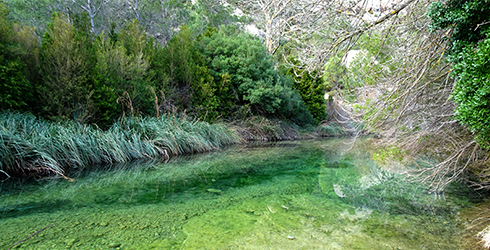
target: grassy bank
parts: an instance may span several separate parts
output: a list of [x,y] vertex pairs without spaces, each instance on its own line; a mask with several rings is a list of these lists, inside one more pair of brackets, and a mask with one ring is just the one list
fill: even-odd
[[112,127],[105,131],[93,126],[79,124],[72,122],[48,122],[30,115],[4,112],[0,116],[0,167],[2,178],[6,176],[31,176],[62,175],[69,169],[131,161],[137,159],[167,159],[173,155],[210,151],[218,149],[226,145],[237,143],[242,140],[224,125],[220,124],[211,124],[204,122],[198,122],[175,116],[163,116],[159,118],[127,118],[119,120]]
[[316,132],[318,136],[323,137],[330,137],[347,136],[351,134],[344,128],[340,125],[336,123],[329,123],[327,124],[322,124],[316,128]]
[[[184,117],[175,115],[164,115],[158,118],[152,117],[128,117],[121,119],[106,130],[99,129],[98,127],[71,122],[51,122],[39,119],[32,115],[7,112],[1,112],[0,117],[0,179],[16,176],[63,176],[66,171],[126,162],[141,159],[165,160],[173,156],[218,150],[224,146],[249,141],[268,141],[291,140],[303,138],[312,138],[324,136],[329,132],[321,128],[317,129],[312,128],[301,135],[299,127],[281,121],[271,120],[261,117],[252,117],[245,121],[239,121],[229,124],[211,124],[200,121],[194,121]],[[342,135],[337,131],[330,131],[332,135]]]
[[293,124],[287,123],[283,121],[276,120],[272,120],[262,117],[258,116],[254,116],[246,120],[237,121],[231,124],[230,125],[237,135],[244,140],[249,141],[274,141],[291,140],[295,140],[300,138],[299,127]]

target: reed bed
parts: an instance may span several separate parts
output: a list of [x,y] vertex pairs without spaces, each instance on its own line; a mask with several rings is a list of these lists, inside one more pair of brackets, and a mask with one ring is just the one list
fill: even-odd
[[234,129],[237,134],[244,140],[249,141],[271,141],[294,140],[299,139],[300,137],[297,126],[293,124],[289,124],[282,121],[274,121],[260,116],[256,116],[250,118],[246,120],[240,121],[234,124]]
[[130,131],[149,139],[153,144],[166,151],[171,155],[179,155],[193,153],[200,153],[219,149],[224,146],[240,142],[240,138],[230,130],[224,124],[210,124],[206,122],[190,121],[184,117],[180,117],[173,115],[165,115],[158,118],[153,118],[149,117],[136,119],[132,118],[123,119],[113,125],[111,129],[115,131]]
[[205,122],[193,121],[181,117],[165,115],[159,118],[147,118],[133,117],[121,119],[105,132],[95,126],[85,125],[72,122],[50,122],[39,119],[31,115],[8,112],[1,112],[0,117],[0,175],[33,175],[38,176],[55,175],[64,176],[65,171],[75,168],[84,168],[109,164],[126,162],[138,159],[168,159],[171,155],[176,155],[215,150],[227,145],[240,142],[240,138],[222,124],[209,124]]
[[345,136],[350,135],[350,133],[340,125],[333,123],[329,123],[331,124],[323,124],[319,126],[316,128],[317,132],[320,137],[332,137]]

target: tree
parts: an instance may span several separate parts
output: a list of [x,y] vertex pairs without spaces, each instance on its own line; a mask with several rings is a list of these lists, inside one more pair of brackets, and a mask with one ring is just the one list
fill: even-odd
[[204,33],[208,27],[218,28],[221,26],[235,25],[239,25],[245,21],[247,17],[241,17],[233,13],[234,4],[230,4],[219,0],[196,0],[192,2],[192,6],[190,7],[189,16],[186,21],[186,25],[190,28],[194,35],[196,35]]
[[450,0],[445,2],[437,1],[431,4],[429,8],[428,15],[431,21],[431,30],[446,30],[451,33],[450,42],[450,46],[446,54],[448,55],[450,60],[456,62],[464,58],[459,57],[458,53],[469,46],[474,46],[487,37],[488,30],[490,26],[490,19],[488,15],[490,8],[488,1],[470,0]]
[[4,2],[0,0],[0,94],[0,109],[20,110],[24,111],[29,109],[29,105],[33,103],[33,94],[31,81],[37,78],[35,71],[38,61],[38,51],[39,45],[33,28],[27,27],[12,23],[8,18],[9,10]]
[[122,0],[124,1],[109,2],[106,5],[106,19],[117,24],[125,23],[133,19],[136,19],[144,29],[146,33],[157,41],[162,44],[168,42],[178,31],[178,27],[186,22],[189,17],[189,10],[188,6],[185,2],[177,0],[161,1],[163,0]]
[[[378,19],[384,22],[375,21],[378,31],[367,28],[358,29],[359,32],[351,32],[339,41],[347,42],[360,34],[371,36],[375,31],[376,37],[386,37],[380,40],[381,49],[379,53],[373,53],[380,64],[379,68],[370,74],[374,77],[374,85],[361,82],[354,90],[357,95],[353,101],[343,97],[343,101],[349,100],[352,111],[351,116],[363,122],[370,131],[375,131],[383,136],[385,145],[395,145],[405,151],[405,160],[418,164],[422,162],[427,165],[411,173],[427,182],[436,190],[444,189],[450,182],[464,179],[471,181],[478,187],[489,188],[489,170],[482,166],[488,165],[488,151],[482,149],[475,140],[475,136],[455,119],[454,113],[458,106],[453,90],[459,89],[450,75],[452,64],[443,56],[452,51],[453,28],[442,30],[431,27],[432,20],[426,14],[433,1],[408,2],[410,11],[402,15],[388,17],[384,14]],[[445,9],[443,14],[437,14],[438,17],[444,17],[449,12]],[[464,29],[470,32],[476,28],[477,24],[471,29]]]
[[282,44],[292,48],[294,59],[302,65],[294,65],[294,62],[287,62],[290,67],[297,66],[305,67],[310,72],[316,70],[323,71],[322,65],[337,51],[347,51],[361,34],[381,24],[395,16],[410,5],[415,0],[408,0],[389,8],[385,6],[376,16],[368,13],[374,6],[367,6],[367,1],[332,1],[310,0],[305,1],[283,0],[249,0],[239,4],[245,12],[250,14],[259,28],[263,29],[265,33],[264,41],[270,54],[274,54]]
[[[226,84],[226,88],[219,87],[216,93],[222,109],[222,113],[228,112],[227,116],[231,115],[231,111],[242,118],[248,115],[259,114],[269,116],[282,116],[286,118],[290,118],[299,111],[309,114],[301,104],[302,102],[297,92],[293,90],[292,81],[282,75],[276,69],[271,57],[260,41],[248,34],[241,33],[231,26],[221,28],[218,32],[208,32],[201,37],[198,45],[200,52],[206,61],[211,75],[214,77],[214,81],[219,84]],[[251,108],[249,112],[246,107]]]
[[85,122],[92,114],[92,107],[91,96],[93,92],[93,87],[92,82],[93,52],[86,46],[92,42],[85,32],[76,30],[65,14],[55,13],[46,33],[43,36],[41,55],[41,69],[43,81],[38,90],[41,100],[44,105],[43,112],[49,119],[72,119],[79,122]]
[[323,1],[311,0],[305,1],[283,0],[259,0],[255,1],[245,1],[239,5],[246,13],[250,13],[256,23],[259,27],[264,29],[265,35],[265,45],[269,54],[274,54],[283,42],[287,41],[295,41],[301,43],[318,33],[323,26],[319,26],[321,22],[326,20],[325,15],[327,8],[331,5]]
[[72,1],[78,3],[81,8],[88,13],[88,14],[90,18],[91,29],[90,31],[95,34],[95,19],[96,17],[99,13],[101,9],[108,1],[109,0],[74,0]]
[[51,21],[51,14],[55,12],[67,12],[67,3],[72,2],[72,0],[51,0],[34,1],[28,0],[5,0],[10,9],[9,17],[14,21],[26,26],[35,27],[38,33],[38,36],[40,36],[45,32],[47,24]]
[[4,59],[0,55],[0,92],[2,93],[0,96],[0,109],[19,110],[28,110],[28,102],[32,96],[30,91],[31,87],[30,83],[23,74],[24,69],[25,65],[19,60],[8,61]]
[[294,88],[298,90],[300,94],[302,99],[305,103],[308,109],[313,116],[317,123],[319,123],[326,119],[327,114],[324,96],[325,94],[325,89],[324,84],[322,78],[316,76],[317,72],[313,72],[310,74],[309,72],[296,68],[290,68],[287,72],[294,80]]
[[[233,104],[242,106],[248,103],[252,104],[257,109],[256,111],[272,113],[278,107],[280,100],[273,94],[275,86],[274,68],[272,63],[260,41],[237,31],[230,27],[213,33],[208,37],[203,37],[199,44],[201,53],[204,57],[216,82],[229,82],[223,77],[229,77],[230,86],[228,92],[218,97],[226,103],[225,99],[230,100]],[[228,110],[232,106],[222,107]],[[265,98],[263,103],[261,98]]]
[[[117,36],[117,41],[105,38],[104,34],[99,35],[96,43],[97,53],[97,68],[98,76],[97,81],[100,88],[105,90],[105,94],[101,93],[104,96],[108,96],[111,101],[104,105],[109,110],[114,110],[114,95],[118,98],[121,106],[128,109],[131,115],[144,114],[152,114],[154,110],[152,103],[151,91],[147,88],[151,85],[151,77],[149,74],[151,47],[147,39],[147,35],[139,23],[135,19],[127,23],[123,30]],[[110,91],[114,91],[112,95]]]
[[214,79],[211,75],[204,59],[199,52],[191,30],[186,26],[181,26],[178,34],[172,38],[162,52],[165,56],[165,63],[164,67],[167,69],[166,74],[168,75],[171,92],[166,90],[175,105],[184,110],[195,112],[197,116],[202,116],[206,115],[207,120],[212,119],[218,116],[217,109],[219,105],[215,95],[216,88]]
[[139,22],[140,22],[140,4],[139,6],[140,1],[138,0],[134,0],[132,1],[128,1],[128,3],[130,6],[130,7],[133,11],[135,15],[135,19]]
[[453,65],[453,74],[457,79],[452,96],[459,105],[456,109],[456,117],[459,121],[468,126],[471,131],[476,134],[479,145],[486,148],[490,148],[490,32],[488,36],[478,43],[475,48],[472,46],[468,46],[462,49],[458,54],[462,59]]

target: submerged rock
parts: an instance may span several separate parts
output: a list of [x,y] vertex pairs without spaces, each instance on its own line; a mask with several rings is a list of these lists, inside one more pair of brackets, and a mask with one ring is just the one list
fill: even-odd
[[210,189],[205,190],[210,193],[219,194],[221,194],[219,195],[223,194],[223,191],[222,190],[210,188]]
[[116,242],[112,242],[107,245],[111,248],[116,248],[121,246],[121,243]]

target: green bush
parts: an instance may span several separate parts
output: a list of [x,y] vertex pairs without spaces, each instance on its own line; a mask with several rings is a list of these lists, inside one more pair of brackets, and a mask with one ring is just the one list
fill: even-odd
[[489,21],[488,13],[490,13],[490,4],[485,0],[450,0],[446,1],[439,1],[435,2],[430,6],[427,14],[431,20],[431,24],[430,29],[435,30],[452,28],[450,40],[450,47],[446,54],[451,61],[457,61],[463,58],[458,55],[466,46],[475,45],[487,36],[486,33],[488,26],[487,22]]
[[433,30],[446,29],[452,29],[452,33],[450,39],[450,45],[446,54],[449,60],[454,63],[452,75],[457,79],[453,91],[452,96],[454,100],[458,105],[456,109],[456,118],[462,123],[468,126],[471,131],[476,134],[480,145],[487,148],[490,147],[490,62],[490,29],[488,26],[488,13],[490,13],[490,6],[487,1],[473,0],[462,1],[456,0],[452,0],[444,2],[435,2],[430,6],[428,14],[432,22],[431,27]]
[[309,111],[313,116],[317,124],[326,119],[327,115],[326,110],[326,106],[324,97],[325,93],[325,88],[322,77],[317,77],[317,71],[311,72],[312,73],[296,68],[290,68],[287,72],[294,80],[294,88],[298,90]]
[[457,77],[457,81],[454,87],[452,96],[459,105],[456,109],[456,115],[457,119],[468,126],[472,132],[476,134],[481,146],[490,147],[490,29],[488,29],[489,33],[483,41],[479,43],[476,49],[469,46],[465,48],[459,53],[462,59],[453,65],[453,74]]
[[206,63],[196,47],[196,43],[189,28],[185,26],[181,26],[178,34],[172,38],[164,49],[160,52],[161,64],[164,68],[163,73],[168,76],[170,90],[167,90],[167,96],[181,111],[185,110],[197,117],[202,117],[208,120],[213,120],[219,116],[218,110],[221,105],[220,100],[216,98],[216,94],[220,91],[226,91],[226,85],[219,86],[220,82],[216,82],[210,73]]
[[[225,84],[225,89],[215,93],[221,105],[221,112],[230,116],[232,111],[241,110],[245,112],[242,117],[254,115],[279,116],[292,119],[300,115],[304,123],[312,122],[311,115],[304,105],[298,93],[294,90],[292,81],[277,71],[271,57],[260,41],[248,34],[241,33],[232,27],[223,27],[218,31],[209,30],[198,38],[198,45],[201,53],[205,60],[211,74],[216,82]],[[242,109],[250,106],[250,111]]]

